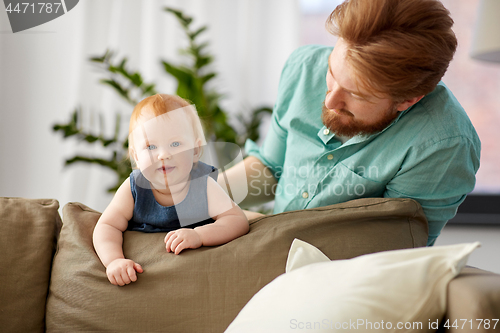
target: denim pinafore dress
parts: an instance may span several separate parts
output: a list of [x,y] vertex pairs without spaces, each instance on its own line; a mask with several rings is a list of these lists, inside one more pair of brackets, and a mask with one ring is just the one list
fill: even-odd
[[207,187],[207,179],[210,175],[216,181],[218,172],[216,168],[202,162],[198,162],[194,165],[190,175],[190,183],[188,193],[182,202],[172,206],[163,206],[158,203],[154,196],[149,182],[145,178],[139,170],[134,170],[130,175],[130,181],[131,189],[134,200],[133,218],[129,221],[127,230],[152,233],[157,232],[167,232],[181,228],[191,228],[215,222],[208,214]]

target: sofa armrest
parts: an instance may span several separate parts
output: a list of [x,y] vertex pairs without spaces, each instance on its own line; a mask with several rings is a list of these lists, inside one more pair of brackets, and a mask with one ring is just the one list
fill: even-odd
[[[443,332],[495,332],[500,330],[500,297],[500,275],[472,267],[465,267],[459,275],[449,283],[448,290],[448,302],[447,311],[442,324],[447,324],[447,319],[450,327]],[[456,320],[456,327],[452,327]],[[496,323],[496,329],[492,328]]]
[[45,308],[49,285],[52,260],[61,226],[61,219],[58,212],[59,203],[53,199],[41,199],[9,198],[1,197],[0,203],[0,332],[5,333],[30,332],[44,333],[45,329]]

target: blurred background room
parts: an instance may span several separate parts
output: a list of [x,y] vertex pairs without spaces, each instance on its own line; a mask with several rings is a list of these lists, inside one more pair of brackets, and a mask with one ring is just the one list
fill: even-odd
[[[192,30],[205,26],[207,30],[199,33],[198,40],[213,57],[213,62],[208,65],[206,74],[217,73],[206,86],[221,94],[220,106],[228,114],[228,123],[236,129],[242,130],[241,124],[249,121],[252,111],[264,107],[273,107],[281,71],[286,59],[295,48],[307,44],[335,45],[336,39],[327,33],[324,27],[325,20],[341,0],[81,0],[74,8],[55,20],[21,32],[12,33],[6,11],[0,10],[0,197],[56,198],[62,207],[68,202],[80,202],[98,211],[103,211],[113,196],[109,191],[117,182],[117,174],[110,169],[94,163],[78,162],[65,167],[65,161],[77,155],[108,159],[111,150],[98,143],[88,143],[71,137],[64,139],[61,131],[53,131],[54,124],[67,124],[77,109],[78,126],[95,137],[115,137],[117,113],[121,115],[118,137],[126,137],[132,106],[110,84],[99,82],[110,74],[91,57],[100,57],[112,49],[114,62],[126,58],[126,68],[130,73],[139,72],[144,82],[155,84],[155,91],[176,94],[177,80],[167,73],[163,62],[189,66],[189,57],[178,52],[189,46],[189,39],[175,15],[164,10],[166,6],[179,10],[185,15],[193,18]],[[443,80],[454,93],[465,109],[474,125],[482,142],[481,166],[478,173],[476,187],[473,193],[478,198],[472,205],[472,211],[464,211],[461,218],[446,226],[436,245],[478,241],[483,242],[483,248],[476,251],[469,261],[470,265],[500,273],[500,185],[500,57],[497,62],[472,59],[471,53],[478,37],[474,32],[481,5],[492,1],[470,0],[442,0],[455,21],[455,32],[459,41],[458,50]],[[262,139],[265,135],[269,116],[263,114],[258,125]],[[489,32],[498,42],[500,33],[499,29]]]

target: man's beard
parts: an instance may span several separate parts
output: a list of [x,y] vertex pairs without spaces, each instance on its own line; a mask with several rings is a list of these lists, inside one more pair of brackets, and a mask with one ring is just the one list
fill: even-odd
[[339,114],[328,109],[323,102],[322,113],[322,122],[329,130],[337,135],[350,138],[359,135],[370,135],[384,130],[397,116],[397,104],[394,103],[386,112],[380,120],[372,124],[367,124],[359,120],[355,119],[352,113],[346,110],[337,110],[341,113]]

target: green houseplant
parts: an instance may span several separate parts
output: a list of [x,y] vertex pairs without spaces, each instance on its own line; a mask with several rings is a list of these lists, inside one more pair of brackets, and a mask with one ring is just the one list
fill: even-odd
[[[190,65],[175,65],[162,59],[163,67],[166,73],[174,77],[177,82],[176,94],[190,101],[195,105],[204,126],[205,134],[209,140],[235,143],[241,147],[247,139],[257,140],[259,136],[259,126],[264,115],[273,112],[270,107],[262,107],[246,112],[251,116],[246,118],[240,113],[236,118],[240,124],[238,131],[230,125],[226,110],[221,109],[220,102],[222,94],[213,89],[207,88],[207,83],[218,75],[209,68],[214,59],[206,50],[208,43],[198,43],[198,37],[207,29],[206,25],[193,31],[192,25],[193,19],[176,9],[165,7],[164,10],[176,17],[189,41],[188,47],[180,50],[181,55],[189,59]],[[69,165],[80,162],[97,164],[114,171],[117,175],[117,183],[107,190],[113,193],[118,187],[129,175],[131,171],[131,166],[127,156],[128,146],[128,138],[120,137],[120,128],[121,116],[116,114],[114,136],[108,137],[104,134],[102,115],[100,118],[101,134],[96,135],[81,127],[80,115],[83,110],[76,108],[72,114],[69,122],[64,124],[55,124],[52,129],[57,132],[62,132],[64,138],[72,137],[78,140],[92,144],[101,144],[110,154],[109,158],[100,158],[89,156],[77,155],[66,160],[65,165]],[[107,76],[99,82],[111,88],[133,106],[141,99],[157,93],[154,83],[144,82],[141,73],[130,70],[127,66],[127,58],[115,59],[113,51],[107,50],[102,56],[92,57],[90,61],[104,70]]]

